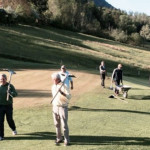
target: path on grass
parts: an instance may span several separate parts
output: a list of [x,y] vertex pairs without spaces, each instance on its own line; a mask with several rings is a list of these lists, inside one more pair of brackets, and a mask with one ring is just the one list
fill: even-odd
[[[56,72],[60,70],[18,70],[15,75],[13,75],[12,79],[12,83],[16,88],[16,89],[18,92],[18,97],[14,98],[14,104],[15,108],[20,108],[33,107],[48,104],[46,105],[50,105],[50,100],[52,99],[51,92],[51,88],[52,84],[51,75],[53,72]],[[78,78],[73,78],[74,82],[74,90],[71,91],[72,95],[72,101],[76,101],[76,97],[81,96],[85,93],[93,90],[100,86],[100,79],[99,75],[92,74],[83,72],[75,71],[70,71],[70,73],[75,75]]]

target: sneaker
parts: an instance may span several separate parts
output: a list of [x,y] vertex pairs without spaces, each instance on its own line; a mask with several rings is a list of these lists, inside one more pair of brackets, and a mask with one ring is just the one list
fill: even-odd
[[12,132],[13,135],[17,135],[17,131],[15,130],[13,131]]
[[0,136],[0,141],[4,140],[4,138]]
[[64,146],[69,146],[70,144],[71,143],[65,142],[64,141]]
[[55,143],[57,146],[58,144],[63,142],[63,140],[57,140],[56,138]]

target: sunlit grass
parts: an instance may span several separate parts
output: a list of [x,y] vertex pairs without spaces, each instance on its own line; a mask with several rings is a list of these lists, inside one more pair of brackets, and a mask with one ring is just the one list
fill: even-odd
[[[150,145],[150,123],[149,118],[150,112],[149,103],[150,97],[148,98],[150,94],[150,88],[148,85],[146,80],[142,80],[142,82],[135,78],[126,77],[124,83],[131,86],[132,88],[129,92],[129,98],[125,100],[129,103],[125,103],[121,101],[116,99],[112,99],[108,98],[114,91],[107,89],[103,89],[98,86],[95,90],[76,97],[76,96],[73,97],[73,101],[71,100],[69,108],[69,126],[70,130],[71,146],[66,148],[70,150],[82,149],[81,150],[97,149],[105,150],[107,149],[112,150],[116,149],[121,150],[128,150],[126,149],[135,150],[148,150]],[[5,121],[5,140],[0,142],[1,146],[1,150],[9,149],[18,150],[32,150],[30,149],[43,150],[52,149],[57,150],[62,149],[66,149],[63,145],[57,146],[54,144],[55,138],[55,129],[53,123],[51,104],[48,104],[43,106],[32,108],[33,107],[28,108],[18,109],[14,108],[14,118],[17,126],[18,134],[17,136],[12,136],[11,131]],[[106,87],[110,86],[107,82]]]

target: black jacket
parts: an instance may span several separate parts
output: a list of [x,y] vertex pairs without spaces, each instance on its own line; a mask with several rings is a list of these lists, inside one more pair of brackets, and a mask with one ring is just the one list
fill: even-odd
[[120,69],[116,68],[116,70],[115,68],[112,75],[112,79],[115,81],[121,81],[122,82],[123,75],[123,71]]

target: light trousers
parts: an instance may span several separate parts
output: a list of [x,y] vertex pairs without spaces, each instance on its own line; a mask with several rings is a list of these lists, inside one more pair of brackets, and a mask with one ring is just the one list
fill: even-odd
[[68,109],[67,105],[66,107],[63,107],[53,106],[53,114],[54,124],[56,128],[56,134],[57,140],[62,140],[62,134],[61,129],[63,132],[64,138],[64,142],[69,143],[70,141],[69,137],[69,133],[68,122],[67,124],[68,120]]

